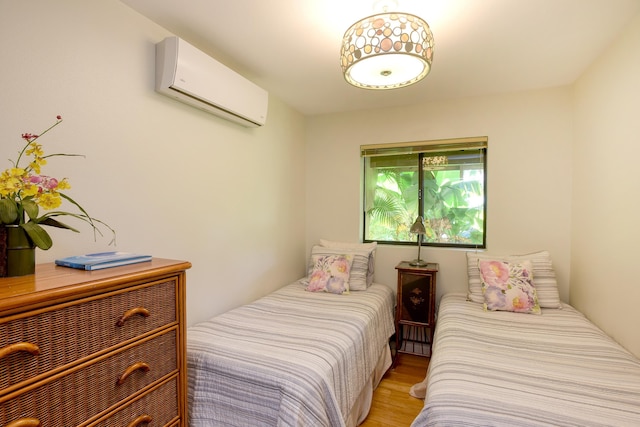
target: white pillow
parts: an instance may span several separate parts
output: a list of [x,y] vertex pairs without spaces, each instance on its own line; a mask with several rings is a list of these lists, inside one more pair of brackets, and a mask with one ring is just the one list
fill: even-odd
[[320,245],[324,247],[332,248],[345,249],[349,249],[366,250],[375,253],[377,246],[377,242],[363,243],[352,243],[333,241],[328,240],[324,239],[320,239]]
[[553,269],[552,262],[548,251],[540,251],[538,252],[521,255],[494,255],[486,253],[467,252],[468,294],[468,300],[478,303],[484,304],[485,300],[482,291],[482,285],[479,267],[479,260],[495,260],[509,262],[516,262],[531,261],[533,268],[533,283],[536,289],[539,304],[541,308],[562,308],[559,295],[555,273]]
[[320,239],[320,245],[327,248],[348,250],[350,251],[369,251],[367,275],[367,287],[373,283],[375,266],[375,254],[377,247],[377,242],[363,243],[354,243],[334,241],[324,239]]
[[351,255],[353,259],[350,270],[349,285],[350,290],[353,291],[366,290],[370,284],[368,281],[368,275],[370,255],[371,255],[369,251],[365,251],[352,249],[341,249],[331,248],[315,245],[312,250],[307,269],[307,276],[310,276],[312,271],[314,262],[313,263],[314,256],[323,255],[321,256],[334,255]]

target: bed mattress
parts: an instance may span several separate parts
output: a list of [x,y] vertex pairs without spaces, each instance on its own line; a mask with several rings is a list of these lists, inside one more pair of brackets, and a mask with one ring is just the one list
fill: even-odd
[[187,332],[187,363],[189,398],[189,425],[193,427],[206,426],[345,426],[351,410],[376,368],[380,355],[394,331],[393,311],[395,302],[392,289],[375,283],[365,291],[355,291],[343,295],[307,292],[301,282],[295,282],[261,299],[189,328]]
[[434,426],[640,426],[640,361],[614,341],[571,306],[563,305],[563,309],[543,309],[542,315],[501,312],[485,312],[481,304],[466,301],[466,294],[446,294],[441,300],[434,344],[434,352],[429,365],[425,406],[413,423],[413,427]]

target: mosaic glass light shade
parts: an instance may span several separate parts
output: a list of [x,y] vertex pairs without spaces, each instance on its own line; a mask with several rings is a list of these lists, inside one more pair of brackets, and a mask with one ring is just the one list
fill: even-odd
[[423,79],[430,71],[433,57],[434,39],[428,24],[422,19],[414,15],[394,12],[388,13],[374,14],[355,23],[344,34],[341,50],[341,65],[344,76],[347,82],[357,87],[369,89],[392,89],[411,85]]

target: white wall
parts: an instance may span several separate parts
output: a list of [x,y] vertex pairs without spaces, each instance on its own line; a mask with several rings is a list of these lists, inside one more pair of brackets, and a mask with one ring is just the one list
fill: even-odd
[[[41,140],[47,153],[60,152],[83,153],[87,158],[53,158],[42,172],[57,177],[68,176],[72,185],[69,195],[81,203],[90,213],[117,229],[118,250],[148,253],[158,257],[184,259],[194,263],[187,275],[188,320],[190,324],[254,299],[301,276],[304,271],[304,181],[304,118],[271,95],[267,124],[261,129],[248,129],[171,100],[154,92],[154,44],[170,34],[118,1],[46,0],[15,1],[0,0],[0,92],[3,98],[0,119],[0,170],[10,166],[6,159],[14,159],[21,146],[23,132],[40,133],[61,113],[65,122]],[[37,262],[49,262],[58,257],[107,250],[108,239],[99,238],[95,243],[90,229],[80,224],[81,234],[60,230],[51,231],[55,246],[48,251],[37,251]]]
[[573,195],[571,281],[571,302],[606,332],[635,354],[640,357],[640,311],[638,307],[640,288],[637,259],[640,230],[637,220],[640,209],[640,175],[638,161],[640,157],[640,14],[620,37],[576,83],[575,90],[574,190]]
[[[570,220],[572,117],[570,89],[565,87],[516,94],[428,103],[411,107],[365,111],[316,117],[308,120],[307,173],[307,250],[321,238],[357,242],[360,237],[361,206],[360,201],[360,168],[359,146],[365,144],[476,136],[488,136],[488,186],[487,240],[488,252],[496,254],[519,254],[545,249],[551,252],[558,277],[562,300],[569,301]],[[423,249],[423,259],[440,264],[437,293],[466,290],[466,258],[463,249]],[[396,265],[399,261],[416,258],[417,247],[385,246],[378,248],[375,280],[396,289]]]

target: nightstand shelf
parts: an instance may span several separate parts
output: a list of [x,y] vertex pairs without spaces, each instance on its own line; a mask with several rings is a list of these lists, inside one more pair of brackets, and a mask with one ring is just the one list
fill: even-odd
[[407,262],[402,262],[396,266],[398,273],[397,287],[396,326],[396,338],[395,343],[396,353],[406,353],[429,357],[431,353],[431,347],[435,326],[435,311],[436,277],[439,268],[437,263],[429,263],[424,266],[412,266]]

